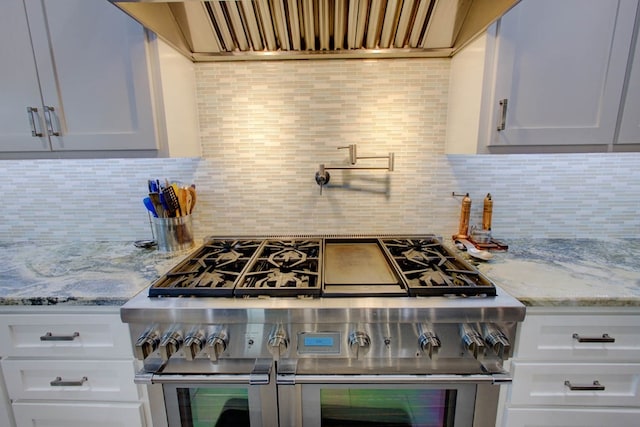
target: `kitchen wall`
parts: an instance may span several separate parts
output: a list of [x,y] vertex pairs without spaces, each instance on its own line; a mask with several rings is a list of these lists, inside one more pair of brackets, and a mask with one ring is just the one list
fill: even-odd
[[[361,60],[295,61],[197,64],[196,73],[203,159],[145,159],[0,161],[0,177],[6,202],[0,217],[0,239],[132,240],[150,237],[149,220],[140,200],[145,196],[147,177],[163,177],[196,183],[199,194],[194,220],[198,239],[208,234],[349,233],[436,233],[447,237],[457,230],[460,200],[451,194],[469,192],[473,200],[472,224],[480,220],[483,197],[490,191],[494,199],[494,235],[506,239],[518,237],[640,237],[640,154],[487,155],[475,156],[444,154],[450,63],[448,59],[410,59],[387,61]],[[330,170],[331,180],[321,193],[313,178],[321,162],[328,167],[347,167],[347,151],[336,148],[356,143],[359,156],[383,156],[395,152],[395,172]],[[384,167],[385,159],[359,159],[357,167]]]

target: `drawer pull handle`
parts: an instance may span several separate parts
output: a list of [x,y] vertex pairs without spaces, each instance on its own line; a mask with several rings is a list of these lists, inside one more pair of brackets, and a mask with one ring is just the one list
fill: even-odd
[[600,384],[598,380],[594,380],[592,384],[588,385],[576,385],[572,384],[569,380],[565,380],[564,385],[570,389],[572,391],[603,391],[605,390],[605,386]]
[[58,376],[52,381],[50,383],[51,386],[82,386],[88,379],[86,376],[81,378],[80,380],[70,380],[72,381],[64,380]]
[[47,332],[46,334],[40,337],[41,342],[42,341],[72,341],[76,338],[80,336],[79,332],[75,332],[71,335],[54,335],[50,332]]
[[600,337],[583,337],[576,333],[574,333],[572,337],[581,343],[613,343],[615,342],[615,338],[611,337],[607,334],[606,333],[604,334]]

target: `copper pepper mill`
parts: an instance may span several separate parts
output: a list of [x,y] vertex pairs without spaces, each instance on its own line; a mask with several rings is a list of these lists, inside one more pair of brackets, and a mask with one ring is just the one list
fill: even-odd
[[493,203],[492,198],[490,193],[488,193],[484,200],[483,212],[482,223],[482,230],[491,230],[492,213],[493,207]]
[[462,201],[460,219],[458,234],[457,238],[461,238],[464,239],[468,238],[469,227],[471,207],[471,198],[469,197],[469,193],[466,193]]

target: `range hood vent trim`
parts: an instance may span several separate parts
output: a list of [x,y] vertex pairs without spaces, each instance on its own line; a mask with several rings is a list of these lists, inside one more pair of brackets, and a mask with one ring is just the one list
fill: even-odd
[[512,7],[520,0],[212,0],[208,1],[196,0],[109,0],[188,58],[194,62],[209,61],[330,58],[448,57],[453,55]]

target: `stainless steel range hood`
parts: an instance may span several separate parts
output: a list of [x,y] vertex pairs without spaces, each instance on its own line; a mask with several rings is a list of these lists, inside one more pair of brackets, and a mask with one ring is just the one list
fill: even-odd
[[146,0],[109,0],[193,61],[250,60],[320,58],[332,58],[447,57],[453,54],[519,1],[515,0],[216,0],[210,1],[192,0],[170,1]]

